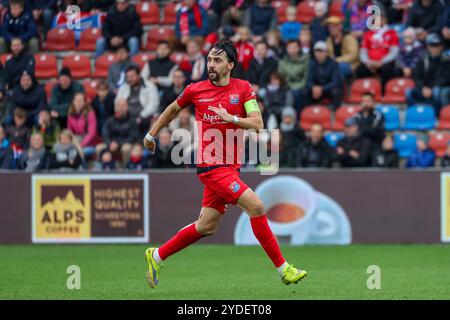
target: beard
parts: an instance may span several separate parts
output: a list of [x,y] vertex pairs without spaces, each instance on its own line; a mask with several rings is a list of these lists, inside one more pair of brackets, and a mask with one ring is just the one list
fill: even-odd
[[221,77],[220,74],[216,71],[208,71],[208,76],[209,80],[214,81],[219,81]]

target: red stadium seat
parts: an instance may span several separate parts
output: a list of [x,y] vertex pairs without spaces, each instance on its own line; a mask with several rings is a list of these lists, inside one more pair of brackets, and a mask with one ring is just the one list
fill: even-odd
[[386,85],[385,91],[385,95],[381,98],[381,102],[386,103],[405,103],[406,99],[405,97],[405,93],[408,88],[413,88],[415,85],[413,80],[408,78],[395,78],[388,81]]
[[76,49],[78,51],[94,51],[96,47],[96,43],[97,39],[101,37],[102,33],[101,34],[101,29],[97,28],[90,28],[85,30],[81,33],[81,34],[79,43]]
[[147,33],[147,41],[146,50],[151,51],[157,50],[157,46],[160,40],[167,40],[175,36],[175,32],[173,28],[171,27],[157,27],[159,28],[154,28],[149,30]]
[[302,23],[308,24],[314,19],[315,15],[314,8],[315,2],[313,1],[308,0],[306,1],[300,2],[297,6],[297,20]]
[[74,79],[78,79],[90,77],[91,75],[91,62],[89,56],[85,55],[76,54],[72,55],[69,55],[65,57],[64,57],[62,65],[63,67],[67,67],[71,70],[71,74]]
[[140,68],[142,71],[142,69],[148,61],[152,60],[156,58],[156,54],[150,53],[142,53],[135,55],[132,59],[132,61],[136,63]]
[[276,10],[277,14],[277,19],[278,19],[277,23],[280,24],[281,24],[287,21],[286,14],[286,10],[289,6],[290,5],[289,2],[277,0],[278,1],[272,1],[271,6]]
[[342,11],[342,0],[334,0],[331,5],[330,7],[329,14],[330,18],[332,16],[336,16],[341,18],[344,19],[344,15]]
[[161,24],[168,25],[174,25],[176,22],[176,14],[177,16],[176,7],[177,5],[173,2],[167,2],[169,3],[165,4],[163,12],[163,18],[161,22]]
[[104,54],[102,55],[96,59],[95,64],[95,70],[92,76],[95,78],[106,78],[108,75],[108,73],[110,65],[111,65],[117,61],[116,55],[112,54]]
[[361,106],[341,106],[336,110],[335,115],[335,121],[333,126],[333,130],[336,131],[340,131],[344,129],[344,124],[346,120],[361,110]]
[[370,92],[375,95],[375,100],[379,102],[381,95],[381,84],[379,80],[372,78],[362,78],[354,81],[351,86],[350,91],[350,97],[346,101],[349,103],[360,103],[362,94],[366,92]]
[[159,24],[160,20],[159,5],[155,2],[150,2],[146,1],[144,2],[140,2],[136,4],[136,10],[140,17],[141,24],[144,25]]
[[3,66],[5,65],[7,60],[9,60],[12,56],[12,54],[3,54],[0,56],[0,60]]
[[439,122],[437,128],[437,129],[442,130],[446,130],[450,129],[450,105],[447,105],[441,109],[439,117]]
[[99,80],[91,80],[87,79],[82,82],[86,94],[87,100],[90,102],[94,99],[97,94],[97,86],[99,82]]
[[313,105],[304,108],[301,113],[300,120],[300,125],[305,131],[309,131],[312,125],[317,123],[322,125],[326,130],[331,129],[331,111],[327,107],[319,105]]
[[37,54],[34,56],[35,60],[35,74],[36,78],[40,79],[44,79],[53,78],[58,76],[57,61],[56,56],[52,54],[42,53],[41,54]]
[[68,29],[51,29],[47,34],[47,38],[46,43],[45,50],[54,51],[69,51],[75,49],[75,34],[72,30]]
[[435,152],[437,157],[443,157],[445,154],[448,144],[450,141],[450,133],[448,132],[430,132],[429,135],[429,147]]
[[52,90],[55,85],[57,84],[57,80],[53,79],[47,81],[44,86],[47,97],[47,101],[50,101],[51,95]]

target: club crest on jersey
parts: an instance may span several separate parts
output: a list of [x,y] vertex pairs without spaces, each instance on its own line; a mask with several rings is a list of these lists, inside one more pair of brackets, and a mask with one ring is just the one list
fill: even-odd
[[235,183],[235,181],[231,183],[229,187],[230,190],[234,193],[236,193],[238,190],[239,192],[240,186],[236,181]]
[[229,96],[230,102],[230,103],[234,105],[239,103],[239,95],[237,94],[233,94]]

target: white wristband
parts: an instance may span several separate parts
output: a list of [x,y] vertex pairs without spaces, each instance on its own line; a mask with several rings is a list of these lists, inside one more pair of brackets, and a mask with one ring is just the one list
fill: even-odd
[[237,116],[233,116],[233,120],[231,121],[235,124],[238,124],[239,122],[239,120]]
[[152,142],[156,139],[151,135],[149,134],[151,133],[147,133],[145,137],[145,139],[151,142]]

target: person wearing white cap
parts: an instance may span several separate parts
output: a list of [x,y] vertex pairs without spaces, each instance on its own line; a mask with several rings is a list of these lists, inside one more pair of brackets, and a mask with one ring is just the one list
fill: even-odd
[[326,98],[330,99],[333,109],[337,109],[341,103],[342,97],[342,86],[340,70],[337,62],[328,56],[328,47],[325,41],[319,41],[314,44],[313,60],[312,58],[309,64],[308,73],[306,85],[304,91],[302,105],[303,107],[317,103]]

